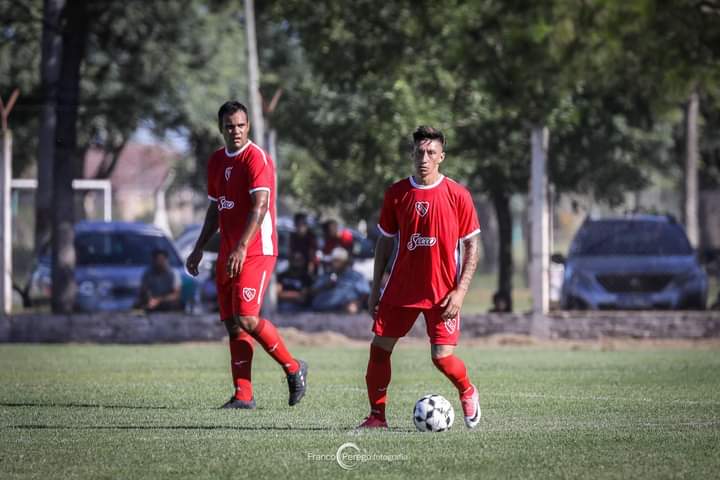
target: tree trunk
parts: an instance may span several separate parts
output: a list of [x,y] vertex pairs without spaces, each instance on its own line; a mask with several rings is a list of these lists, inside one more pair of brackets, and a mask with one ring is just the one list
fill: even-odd
[[505,190],[492,190],[491,195],[496,214],[498,227],[499,250],[498,259],[498,272],[497,291],[505,294],[508,302],[508,311],[512,311],[512,284],[514,269],[513,263],[512,240],[512,214],[510,206],[510,196]]
[[69,0],[64,11],[64,28],[62,34],[62,56],[58,87],[57,122],[53,172],[53,203],[52,256],[52,309],[54,313],[68,313],[72,311],[76,292],[76,287],[74,275],[75,263],[74,234],[74,207],[72,183],[77,159],[77,122],[80,87],[80,70],[84,55],[87,38],[88,24],[86,0]]
[[62,40],[60,30],[60,16],[66,0],[44,0],[43,16],[42,46],[40,67],[41,79],[41,93],[43,100],[38,138],[37,169],[38,184],[35,194],[35,236],[34,247],[36,256],[43,252],[50,241],[52,228],[52,207],[53,203],[52,190],[57,98],[57,86],[62,50]]
[[693,91],[688,102],[686,116],[686,139],[684,205],[685,226],[688,237],[694,249],[698,247],[699,234],[698,217],[698,167],[699,145],[698,123],[699,111],[699,96],[697,91]]
[[259,88],[259,80],[260,74],[258,62],[257,42],[255,25],[254,0],[244,0],[245,16],[245,23],[247,43],[248,81],[250,108],[250,112],[252,119],[250,123],[252,136],[255,143],[262,148],[266,148],[266,144],[264,120],[262,101]]
[[482,256],[478,268],[480,272],[487,273],[496,272],[498,253],[498,241],[497,222],[493,217],[494,206],[484,198],[476,203],[476,207],[482,230],[481,240],[482,246]]

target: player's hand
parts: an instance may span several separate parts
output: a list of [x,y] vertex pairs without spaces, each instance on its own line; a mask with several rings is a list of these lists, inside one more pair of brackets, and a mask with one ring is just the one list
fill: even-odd
[[229,277],[233,278],[239,274],[242,269],[246,256],[247,252],[246,248],[242,246],[238,246],[235,250],[232,251],[228,258],[226,265],[226,271]]
[[201,249],[194,249],[187,258],[186,263],[186,268],[188,272],[193,276],[198,276],[199,272],[198,268],[203,256],[203,253]]
[[450,292],[442,301],[439,306],[445,309],[444,310],[441,317],[446,320],[456,318],[460,312],[465,296],[465,292],[456,288]]
[[371,292],[368,298],[368,309],[372,317],[376,317],[379,303],[379,291],[371,291]]

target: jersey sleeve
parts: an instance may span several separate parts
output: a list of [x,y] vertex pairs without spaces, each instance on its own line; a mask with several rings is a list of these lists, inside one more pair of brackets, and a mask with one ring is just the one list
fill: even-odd
[[207,174],[207,183],[208,197],[212,202],[218,202],[219,192],[217,181],[217,159],[215,155],[212,155],[208,161]]
[[472,197],[469,191],[463,190],[460,196],[460,200],[458,203],[458,216],[459,236],[461,240],[465,240],[474,236],[480,233],[480,226],[477,214]]
[[398,222],[395,207],[394,197],[392,193],[392,189],[388,189],[385,194],[378,225],[378,229],[382,235],[389,237],[393,237],[397,235],[398,231]]
[[272,165],[266,154],[260,148],[255,148],[251,154],[248,164],[249,193],[251,194],[255,192],[264,190],[270,192],[274,185],[274,177],[272,169]]

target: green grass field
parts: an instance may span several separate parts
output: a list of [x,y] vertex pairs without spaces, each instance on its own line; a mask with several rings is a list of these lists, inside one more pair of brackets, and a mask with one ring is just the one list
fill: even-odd
[[[448,382],[433,368],[425,347],[401,344],[395,355],[389,412],[391,431],[354,433],[351,428],[367,413],[363,378],[367,349],[356,347],[294,348],[310,364],[308,397],[297,407],[287,408],[284,376],[262,351],[257,351],[255,369],[257,411],[222,411],[216,409],[230,394],[226,347],[220,343],[165,346],[0,346],[0,478],[76,479],[247,478],[451,478],[717,478],[720,471],[720,357],[718,350],[643,349],[638,351],[563,350],[534,347],[460,349],[482,394],[483,419],[477,431],[466,431],[460,417],[451,431],[443,434],[418,433],[410,423],[413,402],[424,393],[437,392],[448,397],[459,411],[456,395]],[[334,459],[339,446],[350,441],[371,458],[349,471],[342,470]]]

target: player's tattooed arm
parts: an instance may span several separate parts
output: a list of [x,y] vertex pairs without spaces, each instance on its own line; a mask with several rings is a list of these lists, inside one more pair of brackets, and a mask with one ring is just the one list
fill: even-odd
[[473,236],[463,240],[464,253],[461,276],[456,288],[449,293],[439,305],[444,309],[442,316],[445,319],[455,318],[460,312],[466,294],[468,290],[476,269],[479,258],[479,238],[477,234]]
[[227,259],[226,269],[230,278],[235,277],[241,270],[245,260],[248,245],[250,241],[258,233],[269,207],[269,192],[265,190],[258,190],[251,193],[252,205],[248,218],[245,229],[238,243]]
[[203,249],[212,236],[217,232],[219,223],[218,218],[219,216],[216,202],[211,201],[208,207],[200,234],[192,251],[186,261],[186,268],[191,275],[195,276],[199,273],[198,268],[203,256]]
[[463,240],[464,253],[461,277],[457,287],[467,293],[479,262],[479,235],[475,235],[467,239]]
[[395,239],[381,235],[377,241],[375,251],[373,281],[371,287],[371,291],[368,300],[368,307],[371,314],[375,315],[380,293],[380,289],[382,285],[382,281],[389,261],[392,255]]

